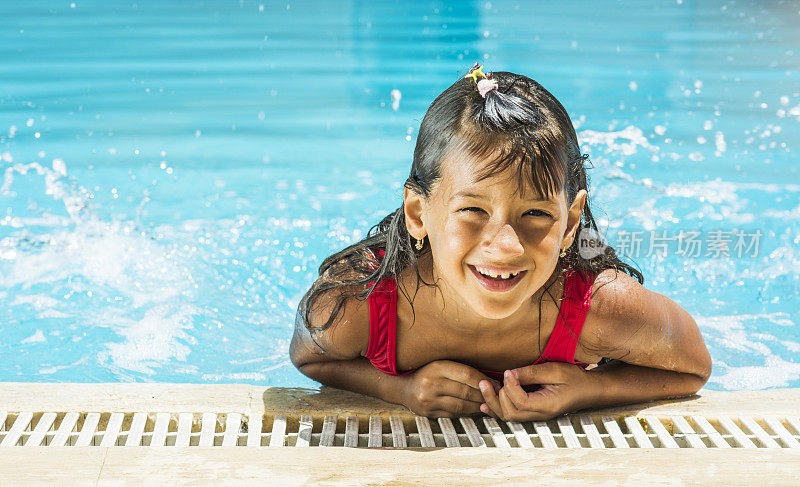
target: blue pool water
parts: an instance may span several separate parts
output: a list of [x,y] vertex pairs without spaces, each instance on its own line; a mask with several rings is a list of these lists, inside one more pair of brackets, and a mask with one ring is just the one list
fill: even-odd
[[[419,124],[430,101],[480,59],[488,69],[525,73],[543,84],[565,105],[593,162],[591,186],[599,222],[612,244],[642,239],[626,252],[645,274],[647,287],[672,298],[696,317],[716,365],[708,388],[724,390],[800,387],[800,168],[800,4],[795,2],[689,1],[668,2],[626,1],[598,8],[595,2],[399,2],[231,2],[62,0],[0,3],[0,277],[0,381],[123,381],[240,382],[278,386],[314,386],[287,359],[295,308],[324,257],[363,236],[378,219],[399,206]],[[700,251],[678,254],[676,235],[695,232]]]

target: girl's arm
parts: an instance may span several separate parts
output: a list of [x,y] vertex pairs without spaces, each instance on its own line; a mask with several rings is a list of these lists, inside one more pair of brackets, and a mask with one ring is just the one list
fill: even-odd
[[[401,394],[403,377],[385,374],[374,367],[365,357],[361,356],[361,343],[365,341],[361,335],[364,327],[347,319],[349,326],[332,325],[327,331],[316,334],[316,340],[325,347],[325,352],[313,341],[309,332],[301,323],[296,326],[290,347],[290,356],[293,363],[304,375],[325,385],[372,396],[396,404],[402,404]],[[368,340],[368,326],[366,339]]]
[[[664,380],[668,377],[681,377],[679,385],[674,379],[669,379],[658,388],[661,393],[673,392],[677,395],[686,395],[695,393],[705,384],[711,374],[711,358],[697,324],[689,314],[668,297],[646,289],[633,278],[622,272],[607,271],[600,274],[593,294],[591,307],[578,345],[585,351],[599,352],[602,356],[619,360],[628,364],[674,372],[678,376],[661,374],[656,376]],[[619,377],[619,365],[607,364],[588,371],[614,377]],[[646,387],[650,394],[658,394],[656,390]],[[613,381],[608,384],[612,389],[617,381]],[[626,390],[633,388],[631,383]]]
[[700,390],[707,380],[690,374],[630,364],[620,361],[613,361],[606,364],[599,366],[588,373],[599,380],[601,385],[599,395],[587,402],[586,407],[602,407],[629,404],[691,395]]
[[[503,388],[497,396],[489,389],[484,390],[488,413],[493,413],[507,420],[541,420],[579,409],[620,405],[690,395],[698,391],[708,380],[712,367],[711,358],[696,323],[688,313],[669,298],[646,289],[629,275],[611,270],[601,273],[597,278],[590,308],[578,345],[587,353],[617,359],[587,371],[570,364],[553,362],[515,369],[506,380]],[[541,390],[526,394],[520,384],[542,384]]]
[[[369,342],[369,318],[368,303],[351,298],[345,301],[336,321],[326,330],[316,333],[313,339],[309,331],[298,316],[290,348],[290,357],[293,363],[304,375],[325,385],[372,396],[394,403],[402,404],[402,398],[399,394],[403,377],[387,375],[372,366],[368,359],[363,357]],[[310,314],[311,326],[319,326],[326,322],[336,304],[330,291],[320,296]]]
[[690,395],[696,392],[707,382],[712,370],[711,358],[695,320],[687,312],[668,297],[648,290],[630,276],[622,272],[606,271],[599,276],[588,318],[579,342],[585,349],[602,350],[602,355],[616,360],[587,371],[599,377],[603,385],[603,393],[598,405],[620,404]]
[[[351,298],[345,302],[344,309],[335,322],[326,330],[316,333],[313,340],[302,320],[298,320],[290,347],[290,354],[293,364],[306,376],[328,386],[373,396],[392,403],[404,405],[416,414],[433,417],[452,417],[479,414],[483,398],[478,387],[478,382],[489,378],[476,369],[460,363],[444,360],[430,362],[409,375],[393,376],[376,369],[364,355],[369,343],[369,316],[368,303]],[[318,325],[326,321],[333,307],[333,301],[322,295],[320,306],[311,313],[311,326]]]

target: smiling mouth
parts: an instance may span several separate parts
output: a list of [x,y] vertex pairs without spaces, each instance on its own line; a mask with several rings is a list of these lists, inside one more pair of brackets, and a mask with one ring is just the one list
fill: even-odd
[[487,290],[495,292],[502,292],[507,291],[514,287],[521,279],[525,275],[527,271],[521,271],[514,275],[506,278],[498,277],[494,277],[481,273],[475,266],[468,264],[468,266],[480,284]]

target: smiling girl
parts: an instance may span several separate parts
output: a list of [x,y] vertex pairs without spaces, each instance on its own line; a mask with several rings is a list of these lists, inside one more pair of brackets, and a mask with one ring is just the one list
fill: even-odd
[[301,301],[290,352],[292,361],[303,374],[326,385],[367,394],[405,406],[418,415],[449,418],[482,412],[506,420],[541,420],[578,409],[624,404],[693,394],[705,384],[711,372],[711,360],[696,323],[688,313],[669,298],[643,288],[643,274],[618,259],[612,246],[580,246],[598,231],[589,204],[586,168],[588,156],[581,154],[576,134],[565,109],[547,90],[530,78],[509,72],[484,73],[478,64],[434,100],[421,123],[410,174],[404,186],[403,205],[370,230],[366,238],[331,256],[322,263],[317,280]]

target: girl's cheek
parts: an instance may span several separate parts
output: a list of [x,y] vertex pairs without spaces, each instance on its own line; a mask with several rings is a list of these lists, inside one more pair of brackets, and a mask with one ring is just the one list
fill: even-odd
[[523,231],[523,238],[536,248],[544,252],[559,245],[559,228],[555,225],[532,225]]
[[467,244],[480,239],[481,227],[480,225],[457,218],[450,218],[445,223],[442,230],[447,239],[457,246],[460,245]]

